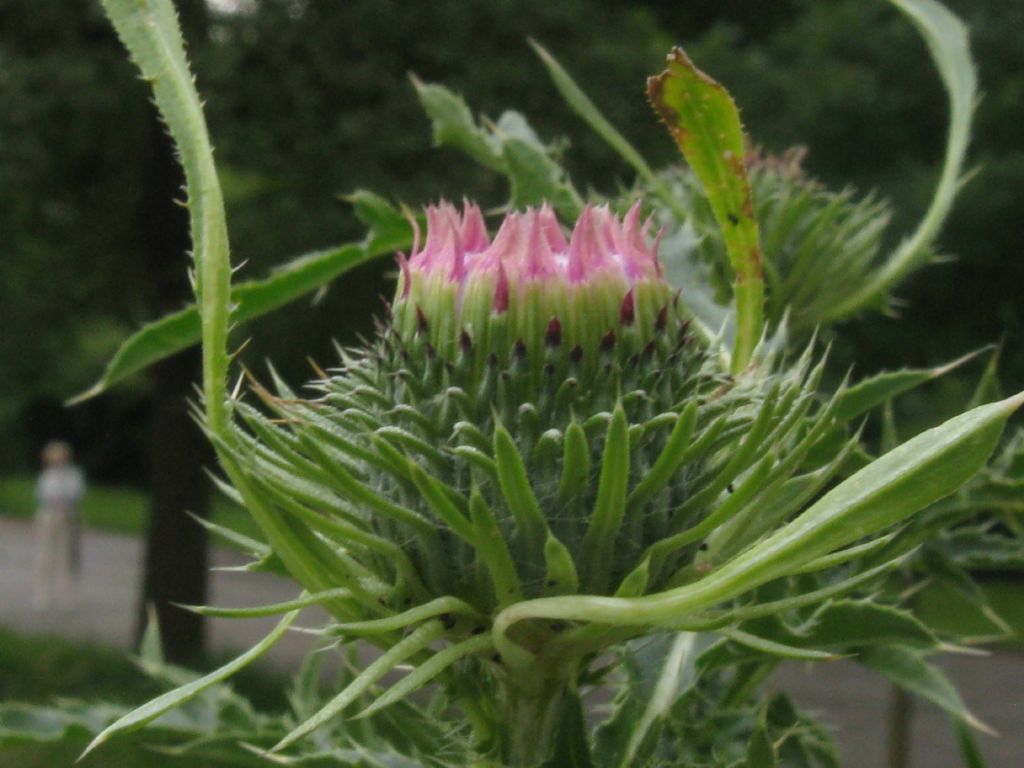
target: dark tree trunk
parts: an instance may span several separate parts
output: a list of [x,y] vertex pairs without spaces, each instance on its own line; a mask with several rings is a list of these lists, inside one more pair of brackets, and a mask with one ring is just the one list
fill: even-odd
[[[149,453],[151,500],[151,517],[146,541],[139,632],[144,628],[149,606],[153,607],[158,618],[166,657],[171,661],[185,664],[196,661],[204,652],[205,628],[203,618],[171,604],[204,604],[207,598],[207,532],[186,513],[206,516],[210,482],[203,472],[203,465],[212,466],[212,455],[200,430],[189,414],[189,399],[196,399],[194,386],[201,378],[199,349],[191,349],[166,360],[151,368],[152,406]],[[191,297],[186,273],[190,243],[187,210],[175,202],[183,197],[184,175],[174,155],[174,147],[153,107],[148,120],[146,162],[142,164],[140,204],[140,247],[146,261],[153,317],[181,307]],[[202,3],[178,3],[187,37],[205,32]]]
[[205,530],[185,512],[206,516],[209,481],[202,471],[203,463],[210,465],[209,451],[202,434],[187,412],[187,399],[194,394],[193,385],[199,378],[199,351],[191,350],[159,363],[151,372],[153,387],[153,409],[149,455],[150,461],[151,513],[146,542],[142,598],[143,616],[139,629],[144,627],[146,608],[152,605],[158,618],[166,657],[171,661],[187,664],[195,661],[203,654],[205,635],[204,618],[171,604],[205,604],[207,595],[207,538]]

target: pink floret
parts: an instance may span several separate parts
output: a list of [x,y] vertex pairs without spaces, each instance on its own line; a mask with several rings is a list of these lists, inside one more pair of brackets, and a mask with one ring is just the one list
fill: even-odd
[[461,215],[452,203],[443,202],[426,208],[427,234],[421,250],[415,244],[407,264],[401,263],[407,281],[415,274],[444,274],[452,281],[463,284],[477,276],[487,276],[497,281],[496,303],[508,303],[509,284],[530,281],[560,280],[576,286],[601,277],[617,277],[630,286],[641,280],[660,279],[661,271],[657,250],[660,234],[648,245],[649,219],[641,224],[640,204],[636,203],[621,220],[606,206],[586,206],[567,240],[550,205],[508,213],[493,240],[489,240],[483,216],[477,205],[466,202]]

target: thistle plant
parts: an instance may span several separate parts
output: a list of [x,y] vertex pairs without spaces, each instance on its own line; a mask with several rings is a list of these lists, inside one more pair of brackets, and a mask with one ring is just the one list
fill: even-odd
[[[745,748],[747,765],[793,738],[808,765],[832,764],[812,742],[821,735],[784,703],[750,710],[752,694],[780,657],[825,661],[889,638],[902,674],[943,642],[895,604],[856,598],[877,587],[922,539],[905,535],[911,517],[957,490],[987,462],[1022,395],[974,408],[876,458],[865,450],[856,424],[864,414],[922,378],[910,372],[821,393],[826,351],[813,341],[794,351],[781,320],[788,305],[805,331],[835,307],[784,286],[798,284],[802,269],[829,281],[861,279],[840,302],[858,309],[915,266],[937,224],[930,222],[893,261],[877,269],[874,204],[826,198],[805,187],[793,207],[815,226],[765,229],[792,245],[790,260],[762,248],[758,195],[793,181],[765,170],[749,178],[739,115],[727,92],[675,49],[647,92],[692,171],[659,177],[628,150],[649,195],[586,204],[540,146],[508,143],[465,123],[445,132],[513,179],[513,204],[494,228],[474,203],[432,205],[408,226],[381,200],[363,195],[375,227],[358,250],[319,256],[318,270],[399,247],[396,292],[375,335],[304,387],[246,376],[229,392],[228,325],[258,303],[260,290],[232,291],[223,207],[208,138],[170,3],[106,0],[114,24],[147,79],[183,155],[192,218],[197,299],[204,353],[202,424],[217,450],[225,491],[248,506],[266,538],[261,543],[226,533],[258,557],[257,565],[289,574],[304,591],[294,602],[248,609],[196,609],[214,615],[285,615],[273,633],[239,659],[119,718],[100,733],[91,748],[213,688],[275,643],[307,605],[321,605],[331,618],[315,632],[329,643],[374,645],[375,659],[346,675],[336,692],[257,739],[280,760],[327,731],[336,741],[321,751],[340,765],[358,765],[383,732],[407,764],[505,766],[720,764],[724,737]],[[672,286],[658,252],[686,225],[709,232],[712,219],[720,233],[712,248],[732,301],[720,329],[698,316],[686,285]],[[588,737],[588,693],[608,687],[623,669],[627,680],[612,715]],[[593,125],[621,149],[621,139],[549,58],[556,81]],[[442,92],[417,84],[436,120],[460,120]],[[714,727],[705,705],[713,700],[736,718],[702,741],[693,732]],[[439,717],[457,723],[441,755],[432,728]],[[524,163],[545,199],[521,200]],[[439,694],[425,711],[407,697],[430,683]],[[846,254],[839,267],[818,269],[819,248]],[[111,381],[132,366],[130,350],[107,374]],[[653,687],[633,672],[643,663],[656,672]],[[769,720],[787,735],[769,739]]]
[[[767,528],[766,519],[782,520],[830,479],[839,459],[808,477],[797,495],[781,492],[811,450],[834,426],[833,413],[814,398],[821,367],[810,367],[811,356],[776,373],[765,360],[759,373],[735,379],[722,371],[716,355],[693,338],[678,299],[665,281],[636,204],[621,221],[605,208],[586,208],[567,238],[550,208],[508,214],[491,243],[478,208],[428,208],[426,242],[403,263],[391,317],[369,349],[346,351],[341,369],[312,384],[318,396],[306,401],[287,389],[262,397],[272,419],[241,402],[236,407],[247,428],[228,449],[252,488],[270,501],[276,513],[307,531],[302,559],[315,554],[338,588],[327,605],[340,622],[329,630],[334,636],[369,636],[389,650],[387,660],[342,692],[327,712],[339,712],[394,665],[416,659],[440,639],[450,644],[367,708],[371,712],[437,675],[458,691],[467,675],[489,702],[476,723],[508,765],[537,765],[546,756],[560,720],[560,705],[592,655],[659,625],[684,624],[684,615],[671,611],[646,619],[628,609],[606,627],[556,609],[536,622],[514,617],[545,597],[572,603],[574,595],[613,596],[624,601],[694,584]],[[391,645],[396,629],[411,633]]]

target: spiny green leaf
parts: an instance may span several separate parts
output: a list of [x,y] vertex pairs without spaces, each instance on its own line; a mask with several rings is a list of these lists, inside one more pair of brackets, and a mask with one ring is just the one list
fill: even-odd
[[440,85],[423,83],[414,77],[413,82],[422,105],[432,121],[435,144],[452,146],[464,152],[481,164],[506,176],[510,184],[510,196],[513,207],[550,203],[562,217],[573,220],[578,216],[583,204],[579,194],[570,183],[564,170],[553,158],[549,149],[540,141],[521,115],[510,111],[501,116],[497,124],[488,128],[480,127],[462,98]]
[[624,671],[627,677],[615,700],[612,714],[596,730],[594,735],[596,768],[630,768],[649,738],[654,734],[659,720],[666,716],[683,691],[694,682],[693,658],[696,636],[689,633],[659,633],[651,638],[631,642],[622,649]]
[[368,228],[365,244],[369,253],[386,253],[409,248],[412,228],[408,212],[399,210],[383,197],[371,191],[365,190],[357,190],[343,198],[352,204],[356,215]]
[[736,333],[731,367],[734,374],[744,370],[760,340],[763,326],[764,294],[759,234],[746,169],[742,128],[737,108],[725,88],[695,67],[682,49],[676,47],[669,53],[667,70],[648,80],[648,94],[652,104],[664,122],[686,160],[701,180],[721,231],[735,279]]
[[494,645],[489,635],[479,635],[451,646],[437,653],[390,688],[357,716],[361,718],[367,717],[382,709],[395,703],[434,679],[451,665],[462,659],[491,649]]
[[174,7],[169,0],[104,0],[104,7],[118,34],[145,79],[152,87],[156,104],[173,137],[185,173],[195,280],[195,293],[202,317],[203,365],[203,387],[208,427],[220,434],[226,425],[225,393],[228,366],[227,343],[229,322],[231,268],[223,198],[213,158],[213,152],[201,103],[186,59],[185,48]]
[[[984,591],[969,572],[959,566],[949,555],[934,547],[925,548],[922,559],[929,576],[946,585],[965,598],[982,613],[984,617],[1009,637],[1013,637],[1014,629],[992,608]],[[1020,555],[1024,558],[1024,551],[1018,550]]]
[[440,621],[430,621],[419,628],[390,648],[368,666],[345,688],[315,714],[297,727],[275,745],[270,751],[279,752],[291,744],[312,732],[343,711],[392,669],[428,647],[444,633],[444,627]]
[[179,607],[206,616],[226,618],[251,618],[278,615],[310,606],[320,604],[327,600],[351,598],[352,594],[350,590],[342,588],[338,588],[315,594],[305,595],[296,599],[262,606],[246,608],[222,608],[198,605],[189,605],[174,603]]
[[797,633],[805,638],[804,642],[815,647],[848,648],[853,645],[876,644],[896,644],[911,647],[929,648],[938,646],[938,638],[909,611],[867,600],[840,600],[826,603],[808,620],[805,626],[797,629]]
[[544,147],[516,138],[510,138],[502,142],[502,155],[511,186],[510,201],[513,207],[537,206],[549,201],[560,216],[569,221],[575,221],[582,209],[583,203],[579,195],[566,178],[565,172],[549,155]]

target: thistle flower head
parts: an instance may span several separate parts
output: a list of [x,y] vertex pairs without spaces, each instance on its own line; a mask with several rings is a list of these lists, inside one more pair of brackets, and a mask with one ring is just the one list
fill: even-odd
[[582,354],[595,349],[606,334],[633,336],[624,344],[634,353],[639,342],[648,343],[657,329],[664,326],[673,295],[663,279],[657,255],[657,237],[651,242],[650,219],[642,223],[639,202],[621,219],[606,207],[586,207],[567,237],[549,206],[507,214],[492,242],[479,207],[467,203],[461,213],[452,205],[444,202],[426,210],[427,232],[421,247],[418,236],[410,257],[399,256],[401,274],[395,302],[396,330],[405,341],[424,334],[439,353],[451,352],[465,333],[471,338],[488,338],[488,352],[504,358],[519,341],[532,352],[557,339]]

